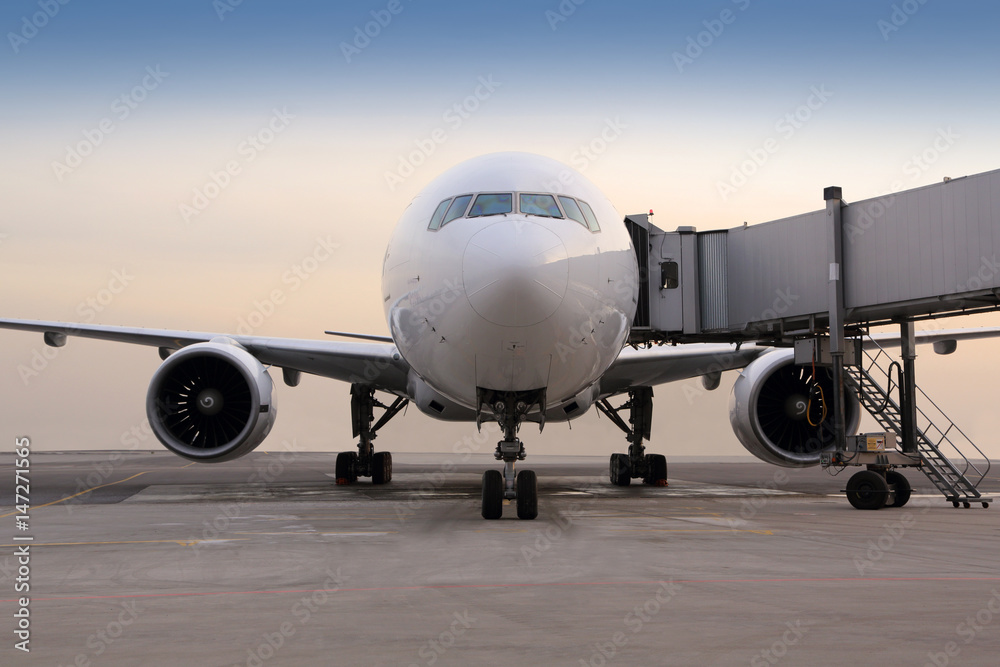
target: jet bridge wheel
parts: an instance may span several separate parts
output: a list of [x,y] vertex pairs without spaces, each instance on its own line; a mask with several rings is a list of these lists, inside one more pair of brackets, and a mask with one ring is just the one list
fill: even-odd
[[488,470],[484,472],[482,479],[482,518],[490,520],[501,519],[505,487],[503,475],[497,470]]
[[846,494],[851,505],[857,509],[864,510],[877,510],[885,506],[890,492],[886,478],[877,472],[869,470],[864,470],[853,475],[847,483]]
[[886,473],[886,482],[894,487],[895,495],[894,501],[887,506],[894,507],[902,507],[907,503],[911,496],[912,490],[911,486],[907,478],[899,472],[894,470],[891,470]]
[[350,451],[348,452],[340,452],[337,457],[335,467],[336,484],[340,485],[352,484],[357,481],[357,476],[356,467],[358,456],[357,452]]

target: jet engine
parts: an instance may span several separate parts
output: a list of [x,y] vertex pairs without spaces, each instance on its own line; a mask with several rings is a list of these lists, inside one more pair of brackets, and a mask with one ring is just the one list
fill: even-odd
[[[766,462],[786,467],[806,467],[819,464],[821,452],[832,447],[834,438],[833,390],[832,371],[826,367],[816,367],[814,376],[812,367],[794,365],[794,352],[790,349],[766,353],[751,363],[742,371],[733,388],[730,400],[730,421],[736,436],[747,450]],[[845,424],[848,435],[856,433],[860,418],[860,405],[855,393],[848,388],[845,392]]]
[[218,338],[210,342],[194,344],[174,353],[158,368],[151,381],[146,400],[147,417],[155,435],[167,449],[187,459],[200,462],[222,462],[243,456],[257,447],[270,431],[276,417],[272,380],[260,362],[232,339]]

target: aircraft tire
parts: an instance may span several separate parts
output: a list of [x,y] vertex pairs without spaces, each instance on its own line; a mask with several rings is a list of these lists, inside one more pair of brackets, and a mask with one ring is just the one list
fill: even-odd
[[496,520],[501,518],[504,495],[504,482],[503,475],[497,470],[488,470],[484,472],[482,479],[482,515],[484,519],[491,520]]
[[517,475],[515,480],[516,484],[517,498],[516,498],[518,518],[524,520],[532,520],[536,518],[538,514],[537,501],[537,477],[534,471],[528,470],[522,470]]

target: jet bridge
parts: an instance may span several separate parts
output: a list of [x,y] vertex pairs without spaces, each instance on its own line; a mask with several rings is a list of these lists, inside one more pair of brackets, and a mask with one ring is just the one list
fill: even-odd
[[[824,462],[831,465],[862,461],[884,479],[895,479],[891,468],[911,465],[920,468],[953,504],[988,503],[975,488],[987,472],[954,445],[951,421],[943,432],[916,405],[914,321],[997,310],[1000,302],[1000,172],[996,170],[849,204],[838,186],[824,189],[825,209],[774,221],[700,233],[693,227],[680,227],[669,233],[654,226],[647,215],[628,215],[624,221],[632,236],[640,269],[639,302],[630,341],[633,345],[674,343],[759,341],[796,348],[796,363],[810,362],[831,367],[834,390],[832,416],[837,450]],[[844,410],[845,391],[852,390],[885,430],[900,437],[902,458],[849,456]],[[898,384],[881,388],[865,359],[875,342],[865,338],[870,327],[888,324],[900,326],[903,364],[896,364]],[[965,463],[958,465],[940,451],[946,444]],[[898,503],[900,497],[890,482],[883,496]],[[884,491],[876,481],[874,506]],[[946,353],[955,349],[944,341],[937,350]]]

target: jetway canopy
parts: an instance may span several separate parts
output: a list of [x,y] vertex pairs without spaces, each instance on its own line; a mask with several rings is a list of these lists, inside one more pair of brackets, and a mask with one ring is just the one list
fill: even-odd
[[[644,214],[625,217],[633,238],[643,279],[632,342],[728,340],[793,337],[826,329],[830,322],[832,281],[842,280],[843,316],[846,325],[885,323],[901,319],[964,314],[1000,307],[1000,174],[998,170],[849,204],[843,201],[838,187],[825,189],[826,209],[774,221],[720,231],[698,232],[692,227],[680,227],[674,232],[665,232],[652,225]],[[841,255],[834,250],[839,237]]]

